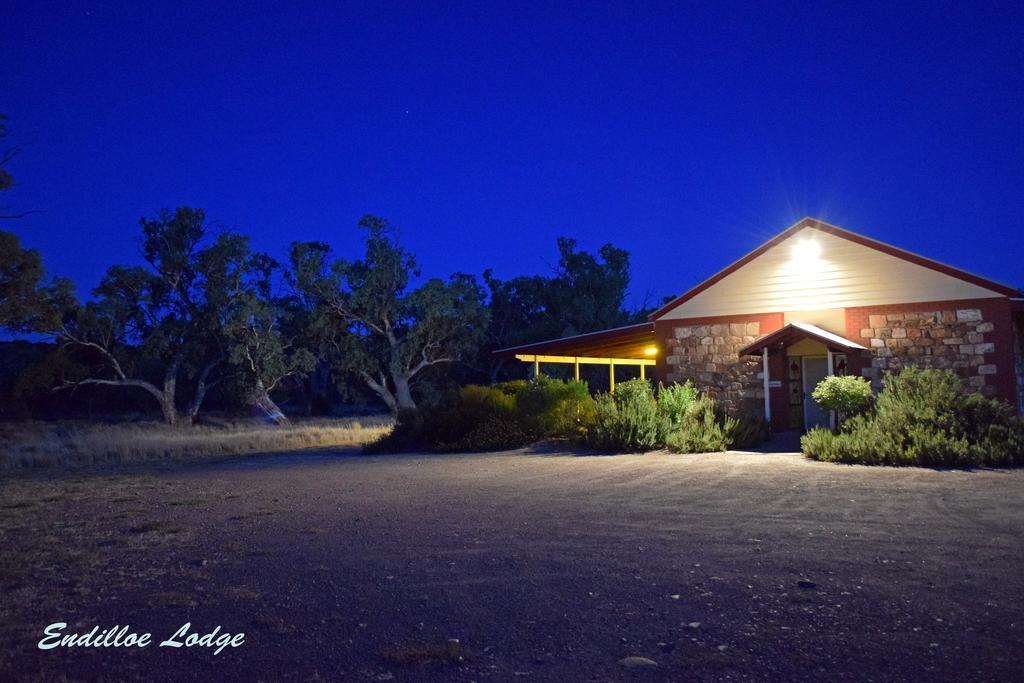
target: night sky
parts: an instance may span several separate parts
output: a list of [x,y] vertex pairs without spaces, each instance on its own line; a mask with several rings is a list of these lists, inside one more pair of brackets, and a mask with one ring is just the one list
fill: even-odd
[[39,212],[6,226],[43,252],[50,269],[91,290],[108,264],[138,259],[137,220],[163,207],[197,205],[222,224],[252,234],[256,247],[282,256],[291,240],[328,240],[344,256],[359,253],[358,217],[373,212],[394,222],[429,276],[493,267],[499,276],[548,272],[556,260],[555,236],[572,235],[588,250],[610,241],[633,254],[632,306],[681,292],[807,214],[1010,284],[1024,286],[1024,117],[1022,3],[932,3],[837,11],[833,3],[771,4],[583,3],[267,3],[175,2],[154,10],[149,2],[4,2],[0,66],[0,111],[10,116],[11,143],[24,149],[9,169],[21,183],[0,204]]

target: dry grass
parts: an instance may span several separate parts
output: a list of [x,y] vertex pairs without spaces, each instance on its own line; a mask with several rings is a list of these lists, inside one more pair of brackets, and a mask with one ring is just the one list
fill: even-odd
[[371,417],[295,421],[285,426],[270,425],[251,420],[226,421],[218,424],[173,427],[153,422],[106,424],[79,422],[46,423],[30,422],[0,424],[0,471],[33,467],[76,466],[110,463],[128,463],[161,460],[178,460],[204,457],[292,451],[310,448],[356,448],[382,436],[392,428],[391,417]]

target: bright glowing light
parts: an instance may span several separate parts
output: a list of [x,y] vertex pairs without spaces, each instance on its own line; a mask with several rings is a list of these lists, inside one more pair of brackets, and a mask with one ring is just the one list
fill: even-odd
[[797,242],[793,247],[793,260],[803,265],[811,266],[820,257],[821,251],[819,243],[813,239],[805,238]]
[[657,347],[653,346],[649,346],[651,347],[646,347],[644,350],[644,354],[648,356],[653,356],[657,354]]

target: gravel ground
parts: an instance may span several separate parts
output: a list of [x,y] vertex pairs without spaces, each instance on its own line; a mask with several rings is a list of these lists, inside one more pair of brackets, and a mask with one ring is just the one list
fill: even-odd
[[[173,679],[488,680],[899,680],[1020,679],[1024,670],[1024,471],[953,471],[871,468],[813,463],[795,455],[749,454],[601,456],[517,452],[500,454],[367,457],[324,453],[260,457],[215,464],[6,477],[0,487],[0,679]],[[194,631],[244,632],[244,644],[215,655],[210,648],[36,648],[45,625],[61,621],[70,633],[127,624],[159,642],[190,621]]]

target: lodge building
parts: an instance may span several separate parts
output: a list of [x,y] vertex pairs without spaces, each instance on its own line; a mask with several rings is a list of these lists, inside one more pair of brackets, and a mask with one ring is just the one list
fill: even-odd
[[634,366],[643,377],[650,368],[665,383],[690,380],[735,412],[763,415],[777,432],[826,424],[829,418],[809,396],[819,380],[830,374],[860,374],[879,387],[884,373],[910,365],[954,370],[971,390],[1008,402],[1024,415],[1024,296],[1019,290],[809,217],[805,218],[654,312],[646,323],[499,350],[496,354],[532,363],[538,373],[546,363],[573,363],[578,378],[580,364],[607,364],[613,388],[617,367]]

